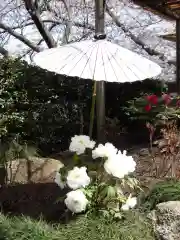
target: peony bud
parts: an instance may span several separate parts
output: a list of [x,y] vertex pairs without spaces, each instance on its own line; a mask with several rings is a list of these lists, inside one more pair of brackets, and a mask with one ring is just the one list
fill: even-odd
[[145,98],[148,100],[149,104],[150,103],[154,105],[156,105],[158,102],[158,97],[154,94],[152,95],[150,95]]

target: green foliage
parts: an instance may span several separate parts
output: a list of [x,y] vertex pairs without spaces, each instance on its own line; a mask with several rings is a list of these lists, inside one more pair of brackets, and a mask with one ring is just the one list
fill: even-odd
[[[29,141],[46,150],[48,147],[50,151],[57,146],[61,145],[61,150],[65,148],[71,136],[75,134],[79,134],[81,126],[80,115],[84,108],[85,104],[88,112],[88,105],[90,105],[91,91],[91,82],[82,81],[75,79],[64,77],[60,77],[32,66],[27,65],[27,63],[18,61],[18,60],[9,59],[7,60],[0,60],[0,130],[0,136],[3,140],[18,134],[20,139]],[[87,123],[85,121],[85,128]]]
[[60,225],[60,224],[52,226],[42,221],[38,221],[32,220],[28,218],[22,217],[21,218],[15,217],[11,218],[0,215],[0,240],[26,240],[24,239],[32,240],[68,240],[72,239],[77,240],[92,240],[132,240],[154,240],[155,238],[153,235],[151,226],[144,216],[137,213],[129,213],[123,221],[115,222],[107,222],[102,219],[82,217],[77,218],[76,221],[72,221],[65,225]]
[[155,208],[157,204],[162,203],[160,202],[173,201],[180,200],[180,183],[179,181],[171,180],[167,180],[169,181],[162,182],[155,185],[154,187],[146,197],[142,200],[142,204],[143,208],[147,210],[151,210]]
[[126,99],[126,103],[121,108],[124,112],[126,116],[127,117],[132,120],[148,120],[150,115],[150,120],[151,118],[150,113],[146,114],[148,113],[144,111],[144,108],[147,103],[147,102],[144,97],[144,96],[148,95],[155,94],[158,96],[164,92],[166,92],[168,88],[167,89],[167,85],[161,82],[155,81],[154,84],[150,81],[143,81],[144,85],[143,86],[139,86],[139,91],[133,88],[134,92],[130,97]]
[[[146,94],[139,97],[137,97],[129,101],[128,100],[128,105],[123,109],[127,111],[126,114],[129,115],[132,120],[141,120],[147,122],[152,122],[156,124],[161,124],[166,120],[175,120],[180,119],[179,97],[180,96],[171,98],[170,103],[166,105],[164,100],[163,100],[162,96],[156,96],[158,100],[157,104],[152,104],[146,99],[147,95],[148,94]],[[149,105],[150,105],[150,109],[147,111],[145,107]]]
[[[0,70],[1,68],[0,77],[0,130],[1,128],[0,134],[1,138],[6,135],[7,135],[10,130],[13,126],[15,132],[18,127],[18,132],[21,132],[23,125],[24,122],[27,117],[27,109],[23,111],[23,107],[24,107],[29,104],[28,103],[27,93],[24,88],[24,82],[20,81],[17,81],[17,79],[20,79],[22,75],[22,70],[23,72],[22,66],[17,63],[19,62],[15,61],[1,60],[0,63]],[[24,105],[21,108],[20,105]]]
[[[9,142],[4,143],[0,143],[0,184],[6,184],[7,182],[7,178],[6,180],[7,174],[7,168],[9,163],[10,165],[8,166],[11,166],[11,162],[20,158],[22,158],[28,160],[29,160],[30,157],[33,157],[38,156],[37,149],[28,145],[24,143],[23,145],[18,143],[17,139],[14,139]],[[10,180],[11,183],[12,172],[12,168],[11,170],[11,175],[9,180]]]
[[30,156],[31,157],[34,156],[38,156],[37,149],[33,147],[29,146],[27,146],[27,144],[22,145],[17,142],[19,141],[13,140],[9,143],[5,143],[0,145],[0,164],[1,164],[5,165],[9,160],[9,162],[14,160],[16,159],[23,158],[28,160]]
[[124,111],[125,110],[127,115],[133,120],[137,120],[138,119],[143,121],[147,121],[149,122],[156,117],[157,114],[159,110],[157,112],[157,109],[155,107],[150,111],[149,112],[145,111],[145,107],[148,103],[145,99],[144,95],[139,97],[137,97],[129,101],[128,102],[126,107],[124,107]]
[[[68,77],[59,76],[45,71],[36,67],[27,64],[16,59],[0,59],[0,137],[6,139],[17,134],[21,137],[22,140],[26,140],[38,146],[44,154],[54,151],[56,152],[67,148],[70,138],[75,134],[80,134],[80,131],[84,125],[84,134],[88,132],[91,103],[92,89],[92,82]],[[131,116],[125,114],[128,112],[124,108],[129,100],[139,95],[142,91],[146,92],[150,91],[154,93],[160,91],[161,87],[160,82],[147,80],[148,81],[138,82],[131,84],[106,83],[106,116],[112,118],[116,117],[121,120],[122,125],[127,123]]]

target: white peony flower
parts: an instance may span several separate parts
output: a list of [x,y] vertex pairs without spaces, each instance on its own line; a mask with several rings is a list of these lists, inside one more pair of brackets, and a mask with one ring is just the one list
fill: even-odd
[[111,175],[117,178],[124,178],[125,174],[126,174],[125,170],[122,167],[122,165],[119,160],[116,159],[116,157],[112,158],[113,159],[109,158],[109,159],[105,161],[104,166],[105,171],[110,175]]
[[125,169],[126,167],[127,173],[131,173],[135,171],[136,166],[136,162],[134,160],[132,156],[127,156],[127,154],[126,156],[127,152],[125,149],[122,154],[121,151],[118,151],[118,154],[117,154],[123,163],[124,167]]
[[137,203],[137,199],[138,198],[134,197],[129,196],[129,197],[126,202],[126,203],[122,205],[121,209],[124,211],[126,211],[135,207]]
[[67,179],[67,184],[70,188],[75,190],[76,189],[83,187],[86,187],[90,182],[90,178],[87,174],[87,168],[85,167],[74,167],[73,169],[68,172]]
[[62,181],[62,177],[60,173],[58,171],[55,176],[55,182],[61,189],[65,189],[64,188],[66,185],[66,183]]
[[72,191],[68,193],[67,192],[67,196],[65,200],[65,203],[67,207],[71,212],[75,213],[79,213],[86,210],[86,209],[88,202],[87,198],[86,197],[83,192],[79,189],[78,190]]
[[88,148],[93,149],[95,145],[95,141],[91,141],[89,137],[90,136],[82,135],[75,135],[75,136],[71,138],[71,144],[70,142],[69,150],[72,152],[76,152],[77,155],[83,154],[84,153],[86,148]]
[[109,174],[113,176],[122,179],[120,178],[124,178],[124,176],[130,173],[135,171],[136,164],[132,157],[130,156],[126,156],[126,152],[125,150],[122,154],[121,151],[118,151],[118,153],[109,157],[108,158],[105,162],[104,165],[105,171]]
[[130,209],[128,205],[127,204],[123,204],[121,208],[121,210],[126,211],[128,211]]
[[116,155],[118,150],[114,147],[114,145],[110,143],[106,143],[105,145],[99,144],[97,148],[95,148],[92,152],[92,158],[95,159],[100,157],[102,158],[107,157],[107,158],[111,156]]

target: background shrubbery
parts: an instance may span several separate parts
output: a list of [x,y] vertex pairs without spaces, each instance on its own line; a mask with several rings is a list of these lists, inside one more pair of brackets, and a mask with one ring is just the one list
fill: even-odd
[[[82,125],[84,125],[83,131],[86,135],[88,131],[89,117],[91,103],[92,85],[92,81],[86,81],[75,78],[70,78],[52,74],[33,66],[30,66],[26,63],[18,60],[6,59],[0,59],[0,132],[1,138],[4,142],[8,138],[18,134],[20,139],[28,141],[30,144],[34,144],[42,150],[44,154],[63,150],[67,148],[71,136],[75,134],[79,134],[82,129]],[[151,92],[156,93],[161,91],[161,84],[154,81],[150,81],[139,82],[131,84],[126,84],[106,83],[106,112],[107,117],[120,119],[121,124],[131,126],[132,121],[128,116],[127,108],[124,112],[127,101],[141,94]]]
[[91,88],[88,84],[83,82],[83,84],[76,79],[59,78],[59,77],[34,67],[29,66],[24,62],[10,60],[0,61],[1,74],[0,75],[1,88],[0,86],[0,104],[1,136],[6,137],[12,137],[16,134],[19,134],[22,139],[36,144],[45,149],[50,144],[50,148],[55,148],[58,144],[62,148],[66,147],[69,137],[76,133],[80,133],[80,109],[84,107],[83,103],[86,103],[86,110],[90,104]]

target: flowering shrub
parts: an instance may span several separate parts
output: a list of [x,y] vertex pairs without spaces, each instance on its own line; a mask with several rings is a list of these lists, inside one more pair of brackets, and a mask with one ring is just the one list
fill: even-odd
[[154,94],[150,95],[148,95],[133,99],[133,100],[129,101],[129,106],[124,110],[127,110],[128,114],[132,115],[132,118],[144,120],[152,123],[156,123],[156,125],[164,123],[164,121],[169,120],[176,120],[180,118],[180,97],[178,96],[174,97],[168,94],[163,94],[160,96],[158,96]]
[[[129,102],[129,107],[126,109],[128,113],[132,115],[134,119],[143,120],[143,123],[146,124],[146,127],[149,133],[149,138],[150,146],[149,150],[152,162],[151,167],[153,175],[157,178],[170,177],[179,177],[179,167],[180,145],[180,140],[179,130],[178,126],[180,117],[180,96],[174,96],[167,94],[163,94],[159,96],[152,94],[150,95],[146,95]],[[155,148],[152,146],[156,146]]]
[[145,106],[145,110],[146,112],[153,111],[156,115],[156,119],[163,120],[168,120],[176,118],[180,118],[179,101],[179,97],[172,97],[168,94],[163,94],[163,95],[159,97],[155,95],[146,96],[145,98],[147,101],[146,105]]
[[[116,218],[122,218],[122,211],[128,210],[135,207],[137,203],[137,199],[134,195],[139,188],[138,185],[138,181],[132,176],[127,176],[135,171],[136,164],[132,156],[127,156],[126,151],[121,152],[110,143],[106,143],[105,145],[100,144],[95,148],[96,143],[87,136],[81,135],[72,137],[69,149],[70,151],[75,152],[71,166],[63,167],[56,175],[55,181],[61,188],[68,187],[70,190],[64,200],[66,207],[73,213],[80,213],[86,211],[86,212],[97,213],[102,212],[104,216]],[[82,161],[83,155],[89,155],[91,156],[92,164],[88,164]]]
[[[177,177],[178,171],[178,165],[180,149],[179,135],[179,131],[177,125],[177,121],[180,117],[180,100],[179,96],[175,97],[168,94],[163,94],[159,97],[155,94],[147,96],[134,100],[134,108],[136,112],[144,114],[143,117],[147,116],[148,121],[146,124],[146,128],[148,129],[149,133],[150,147],[150,151],[153,162],[153,169],[155,169],[155,173],[156,177],[161,178],[166,176]],[[156,130],[158,130],[161,137],[157,140],[153,142],[153,140]],[[161,158],[158,164],[157,164],[155,155],[157,155]],[[156,145],[156,154],[153,149],[153,145]]]

